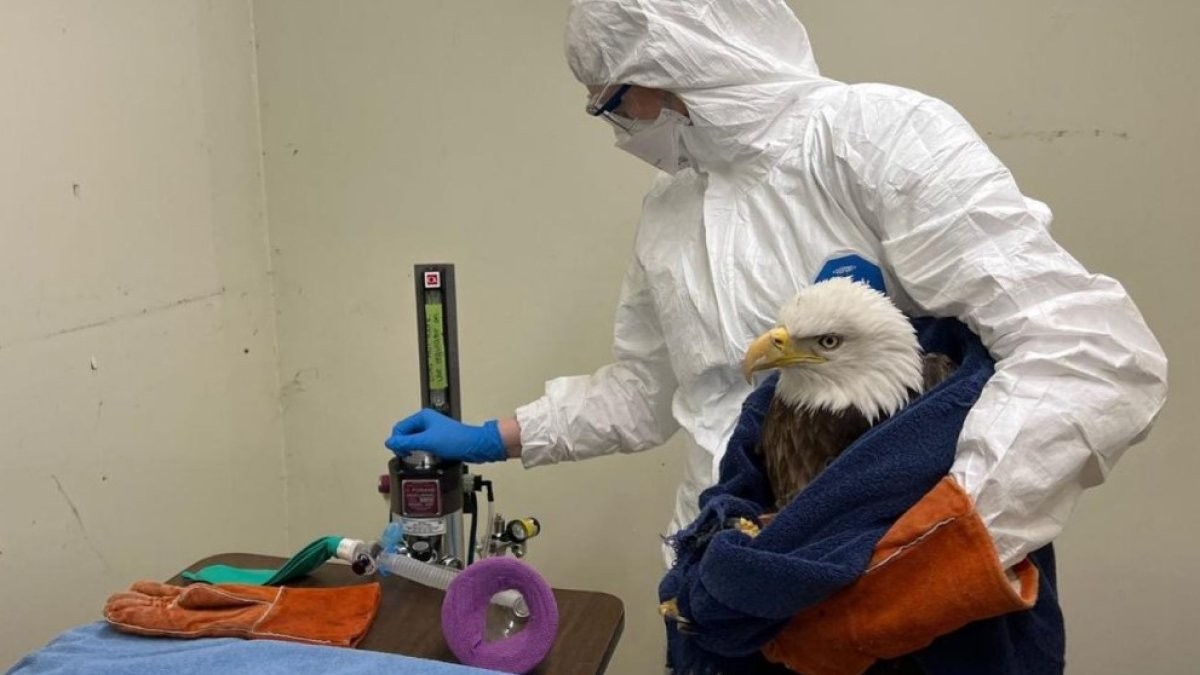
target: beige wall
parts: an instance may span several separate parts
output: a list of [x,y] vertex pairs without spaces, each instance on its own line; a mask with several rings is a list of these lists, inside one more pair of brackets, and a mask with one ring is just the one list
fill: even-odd
[[[419,405],[410,269],[419,261],[458,264],[464,407],[471,421],[502,414],[537,395],[548,376],[589,371],[607,361],[612,311],[649,170],[612,149],[609,130],[581,115],[582,96],[562,61],[562,0],[491,3],[253,1],[269,215],[270,264],[260,188],[250,12],[243,1],[103,4],[16,1],[0,4],[0,91],[22,94],[0,106],[0,599],[0,664],[68,625],[94,618],[103,595],[138,575],[155,576],[201,554],[233,548],[281,552],[330,531],[372,536],[386,517],[372,484],[388,458],[381,444],[392,421]],[[905,84],[947,98],[978,126],[1029,193],[1055,208],[1057,237],[1088,265],[1124,280],[1172,357],[1172,399],[1151,440],[1127,456],[1107,485],[1087,495],[1060,544],[1061,588],[1068,619],[1071,673],[1192,673],[1200,648],[1192,633],[1200,618],[1198,514],[1190,489],[1200,463],[1183,433],[1184,414],[1197,408],[1197,362],[1190,349],[1198,318],[1190,272],[1200,251],[1190,193],[1199,184],[1200,52],[1193,37],[1200,6],[1190,0],[972,3],[843,0],[837,3],[796,2],[828,75]],[[681,468],[679,447],[527,472],[514,465],[488,467],[504,513],[538,515],[546,529],[529,556],[555,585],[608,591],[624,598],[629,619],[611,673],[658,673],[663,639],[652,596],[660,573],[657,543]],[[276,376],[274,311],[280,338]]]
[[98,618],[105,597],[138,578],[162,578],[193,559],[221,550],[282,550],[286,540],[283,475],[273,314],[262,198],[249,3],[151,0],[100,3],[5,0],[0,7],[0,668],[67,627]]

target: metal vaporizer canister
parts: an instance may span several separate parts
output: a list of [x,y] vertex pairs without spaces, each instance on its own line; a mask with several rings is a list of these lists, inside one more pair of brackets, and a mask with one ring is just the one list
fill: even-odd
[[413,453],[404,458],[392,458],[388,465],[392,488],[390,492],[391,519],[403,525],[405,546],[409,555],[420,560],[460,567],[465,559],[463,548],[463,465],[459,462],[437,462],[427,453]]

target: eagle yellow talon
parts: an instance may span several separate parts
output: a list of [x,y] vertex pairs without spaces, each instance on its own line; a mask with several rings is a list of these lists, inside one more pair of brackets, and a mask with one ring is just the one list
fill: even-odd
[[674,599],[661,603],[659,606],[659,612],[661,616],[667,619],[678,619],[679,615],[677,603],[675,599]]
[[753,522],[745,518],[738,518],[735,524],[736,529],[752,537],[756,537],[760,532],[760,527]]

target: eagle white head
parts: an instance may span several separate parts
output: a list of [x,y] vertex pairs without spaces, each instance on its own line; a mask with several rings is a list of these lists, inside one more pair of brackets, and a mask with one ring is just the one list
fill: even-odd
[[775,394],[793,407],[838,412],[854,406],[872,423],[895,412],[909,400],[912,392],[922,389],[922,354],[914,329],[902,312],[885,296],[867,285],[844,278],[835,278],[807,287],[782,307],[779,326],[759,337],[749,348],[743,363],[743,371],[748,380],[753,372],[770,369],[781,370]]

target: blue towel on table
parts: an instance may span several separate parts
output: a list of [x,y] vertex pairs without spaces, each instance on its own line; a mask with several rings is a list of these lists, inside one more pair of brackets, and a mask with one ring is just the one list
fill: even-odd
[[117,632],[103,622],[95,622],[63,633],[45,647],[26,656],[9,671],[9,675],[192,675],[220,673],[250,673],[265,675],[381,675],[395,673],[418,675],[486,675],[495,672],[457,665],[376,652],[266,640],[245,640],[230,638],[209,638],[190,640],[144,637]]
[[[762,423],[778,377],[774,375],[748,397],[722,462],[719,483],[701,495],[699,518],[673,538],[678,560],[660,584],[659,600],[676,599],[680,614],[691,622],[685,635],[668,622],[669,662],[680,673],[729,672],[789,672],[767,663],[759,653],[791,617],[853,582],[864,572],[876,544],[893,523],[949,473],[964,420],[994,370],[993,360],[975,335],[964,325],[953,319],[918,319],[913,322],[924,350],[949,355],[959,366],[950,378],[889,419],[866,432],[777,515],[774,521],[754,539],[728,527],[731,519],[756,516],[770,509],[773,498],[757,448]],[[1053,550],[1048,546],[1030,557],[1041,572],[1038,604],[1033,609],[972,624],[938,640],[915,656],[929,674],[1017,675],[1063,672],[1064,633],[1055,584]]]

